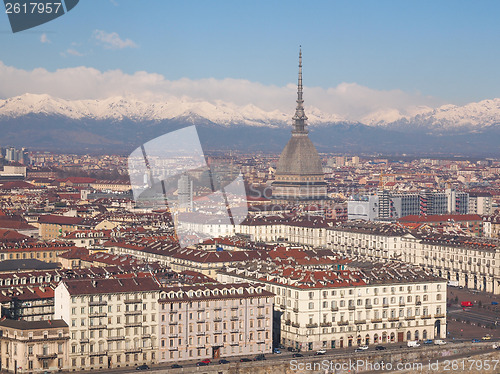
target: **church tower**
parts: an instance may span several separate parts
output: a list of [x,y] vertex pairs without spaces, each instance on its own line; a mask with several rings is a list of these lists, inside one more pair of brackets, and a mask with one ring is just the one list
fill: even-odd
[[315,147],[308,136],[307,121],[303,105],[302,66],[302,54],[300,49],[299,56],[299,65],[297,99],[297,104],[295,114],[292,118],[293,122],[292,136],[282,152],[279,159],[275,175],[275,180],[272,184],[272,202],[276,204],[311,204],[324,202],[327,198],[327,192],[323,169],[319,155]]

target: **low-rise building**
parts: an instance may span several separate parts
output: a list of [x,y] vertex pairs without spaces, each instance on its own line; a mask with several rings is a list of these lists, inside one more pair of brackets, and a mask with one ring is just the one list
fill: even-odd
[[53,371],[54,372],[68,369],[68,350],[69,330],[66,322],[62,320],[38,321],[30,321],[3,319],[0,323],[0,370],[3,372],[22,373],[45,372]]
[[238,267],[231,267],[219,272],[218,280],[222,282],[257,282],[265,284],[266,290],[276,294],[275,301],[275,311],[280,317],[281,343],[287,346],[303,350],[311,350],[329,348],[340,348],[354,345],[399,342],[410,340],[442,338],[446,337],[446,280],[433,276],[429,273],[415,267],[398,262],[391,262],[387,264],[360,262],[351,262],[346,270],[306,270],[296,266],[281,266],[269,263],[255,262]]
[[265,290],[262,285],[239,284],[235,284],[171,287],[162,290],[159,301],[160,345],[160,362],[175,362],[183,360],[204,359],[215,359],[240,355],[263,354],[272,352],[273,294]]
[[150,277],[143,278],[63,280],[57,287],[55,291],[55,318],[63,319],[69,326],[70,337],[69,346],[69,370],[97,370],[107,368],[157,363],[158,341],[158,302],[160,287],[156,280]]

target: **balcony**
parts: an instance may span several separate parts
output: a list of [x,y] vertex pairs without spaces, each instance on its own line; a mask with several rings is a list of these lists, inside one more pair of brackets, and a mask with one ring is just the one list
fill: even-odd
[[263,308],[266,306],[264,305],[258,305],[257,308]]
[[102,325],[102,324],[100,325],[95,325],[89,326],[89,329],[92,330],[106,329],[107,327],[107,325]]
[[116,341],[125,340],[125,336],[109,336],[111,337],[107,337],[107,341]]
[[314,323],[310,324],[306,324],[306,328],[316,328],[318,327],[317,323]]
[[415,320],[415,316],[408,316],[404,318],[407,320]]
[[101,301],[89,301],[88,304],[90,306],[106,306],[107,304],[107,302],[103,300]]
[[349,322],[347,321],[338,321],[337,324],[339,326],[344,326],[349,324]]
[[128,322],[130,323],[125,323],[125,327],[138,327],[142,326],[142,322]]
[[372,309],[373,307],[374,306],[370,304],[366,304],[365,307],[365,309]]
[[421,301],[416,301],[416,303],[415,304],[419,306],[420,305],[422,304]]
[[295,328],[300,328],[300,324],[298,323],[293,322],[292,321],[291,326]]
[[336,312],[340,310],[339,309],[338,307],[332,307],[331,310],[332,312]]
[[366,322],[366,320],[355,320],[354,323],[357,324],[365,324]]
[[142,337],[144,339],[146,339],[151,338],[151,334],[143,334]]
[[126,311],[125,314],[126,316],[137,315],[141,315],[142,313],[142,311],[138,310],[136,311]]
[[392,322],[398,322],[399,320],[399,318],[397,317],[392,317],[387,319],[389,320],[387,321]]
[[222,320],[222,318],[220,317],[216,317],[216,319],[215,317],[213,321],[216,322],[221,322]]
[[282,310],[286,309],[286,306],[283,304],[281,304],[280,307],[280,309],[284,309]]
[[101,313],[91,313],[89,314],[89,318],[96,318],[105,317],[108,315],[104,312],[99,312]]
[[405,302],[400,302],[399,305],[400,307],[404,307],[406,305]]
[[286,320],[285,323],[285,325],[289,326],[290,324],[291,326],[291,320]]
[[293,312],[296,313],[298,313],[299,309],[298,311],[298,308],[293,308]]
[[168,324],[171,325],[176,325],[179,323],[176,321],[169,321]]
[[102,356],[106,356],[109,354],[106,352],[90,352],[90,357],[97,357]]
[[420,317],[422,318],[420,319],[431,319],[431,315],[424,315]]
[[388,305],[390,304],[386,303],[382,305],[384,309],[385,308],[388,308],[390,306]]
[[130,348],[125,350],[125,353],[130,354],[137,353],[141,353],[142,351],[142,349],[138,347],[136,348]]
[[168,334],[168,337],[171,338],[178,338],[178,334],[176,333],[171,333],[173,334]]
[[445,318],[445,314],[441,314],[443,313],[439,314],[435,314],[434,317],[435,318]]
[[219,307],[215,307],[214,310],[215,311],[221,311],[222,309],[220,306]]
[[138,298],[134,298],[132,299],[128,299],[124,300],[125,304],[131,304],[138,303],[142,303],[142,299]]
[[38,360],[50,360],[58,358],[56,353],[51,353],[53,354],[46,353],[48,354],[44,354],[38,355],[36,356]]
[[232,312],[233,311],[237,311],[238,309],[237,305],[236,307],[231,307]]
[[331,327],[332,325],[332,323],[330,322],[324,322],[320,323],[320,326],[323,327]]
[[355,306],[353,305],[349,305],[348,308],[348,310],[355,310]]
[[233,316],[229,319],[232,321],[238,321],[239,317],[237,316]]
[[382,321],[382,319],[380,318],[376,318],[378,319],[372,319],[371,322],[374,323],[381,323]]
[[81,339],[80,341],[80,345],[81,344],[89,343],[89,339],[87,338],[83,339]]
[[195,334],[198,336],[204,336],[205,334],[205,332],[204,331],[200,331]]
[[239,333],[239,329],[231,329],[230,332],[233,333]]
[[257,319],[264,319],[265,317],[265,315],[261,314],[260,313],[257,317]]

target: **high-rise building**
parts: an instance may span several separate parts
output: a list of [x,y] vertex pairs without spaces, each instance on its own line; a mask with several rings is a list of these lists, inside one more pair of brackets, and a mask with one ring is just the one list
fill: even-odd
[[178,205],[180,209],[192,209],[193,201],[193,183],[188,175],[184,174],[179,178],[178,183]]
[[302,204],[318,203],[327,199],[327,190],[321,160],[315,147],[308,136],[308,131],[306,127],[307,116],[305,114],[303,104],[302,69],[302,55],[300,50],[299,55],[298,95],[296,111],[292,119],[294,121],[291,138],[283,150],[279,159],[275,175],[275,180],[272,185],[272,203],[283,204],[291,203]]

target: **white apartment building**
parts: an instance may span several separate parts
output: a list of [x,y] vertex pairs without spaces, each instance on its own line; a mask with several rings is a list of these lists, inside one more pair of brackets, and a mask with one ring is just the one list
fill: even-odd
[[69,349],[69,370],[96,370],[108,368],[139,365],[145,363],[150,364],[158,361],[158,300],[160,292],[160,287],[156,280],[149,278],[103,279],[79,279],[63,280],[55,290],[55,318],[62,319],[69,325],[70,340],[68,345]]
[[354,345],[399,342],[410,340],[442,338],[446,337],[446,280],[437,278],[426,272],[409,265],[394,262],[387,264],[359,263],[351,264],[350,270],[336,271],[315,270],[311,271],[289,266],[285,267],[267,263],[255,262],[245,266],[229,268],[219,273],[218,279],[223,282],[247,282],[258,281],[265,284],[266,289],[275,294],[275,310],[281,314],[281,344],[303,350],[312,350],[324,348],[340,348]]
[[160,331],[159,362],[175,362],[186,360],[216,359],[235,356],[272,353],[273,313],[273,294],[265,290],[263,285],[240,284],[228,284],[197,286],[169,287],[161,291],[159,303],[159,325]]

